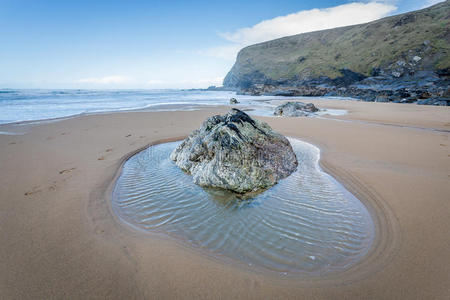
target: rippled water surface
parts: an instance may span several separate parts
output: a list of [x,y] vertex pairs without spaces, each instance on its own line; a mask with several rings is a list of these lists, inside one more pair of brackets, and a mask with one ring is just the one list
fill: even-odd
[[291,138],[290,140],[299,161],[298,170],[278,184],[249,200],[240,200],[234,194],[224,191],[204,189],[194,184],[191,177],[179,169],[169,158],[171,152],[180,142],[169,143],[153,146],[135,155],[126,162],[113,193],[113,209],[125,223],[144,230],[162,232],[179,239],[193,246],[204,249],[220,258],[236,260],[253,268],[263,269],[288,274],[320,275],[345,269],[358,261],[368,252],[373,236],[373,223],[365,206],[328,175],[320,170],[318,163],[320,152],[315,146]]

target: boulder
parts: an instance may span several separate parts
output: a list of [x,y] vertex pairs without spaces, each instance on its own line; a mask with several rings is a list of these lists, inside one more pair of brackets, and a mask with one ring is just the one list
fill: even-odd
[[296,92],[293,90],[275,90],[275,91],[271,93],[271,95],[278,96],[283,96],[287,97],[291,96],[295,96]]
[[274,113],[274,115],[283,116],[293,117],[304,116],[308,116],[315,112],[319,110],[311,103],[307,103],[307,104],[300,102],[288,102],[283,104],[276,107]]
[[389,102],[389,98],[385,95],[380,95],[375,98],[375,102]]
[[238,104],[239,102],[236,98],[232,97],[234,98],[230,98],[229,102],[231,103],[229,104]]
[[170,155],[171,160],[184,171],[192,175],[195,183],[201,186],[225,189],[241,194],[253,192],[271,187],[281,179],[286,177],[296,170],[298,161],[288,140],[282,135],[273,131],[269,125],[264,122],[253,119],[245,113],[237,109],[232,109],[229,113],[223,116],[218,115],[208,118],[199,129],[190,134]]
[[403,99],[399,102],[402,103],[413,103],[417,101],[417,99],[413,97],[410,97]]
[[423,92],[422,90],[418,96],[419,96],[419,99],[427,99],[431,97],[431,93],[430,95],[429,91],[425,90]]
[[417,101],[417,104],[422,105],[433,105],[444,106],[448,106],[450,103],[450,99],[448,98],[429,98],[427,99],[422,99]]

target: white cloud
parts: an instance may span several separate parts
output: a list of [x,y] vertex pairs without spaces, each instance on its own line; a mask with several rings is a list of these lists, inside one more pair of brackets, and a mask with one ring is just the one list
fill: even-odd
[[109,76],[94,78],[84,78],[77,80],[77,83],[99,84],[105,85],[112,84],[121,84],[130,82],[130,78],[118,75],[111,75],[113,76]]
[[151,86],[155,86],[167,84],[168,82],[164,80],[152,79],[151,79],[147,81],[147,84]]
[[182,80],[178,82],[181,84],[186,84],[196,86],[203,86],[220,85],[222,84],[224,77],[216,77],[218,78],[205,79],[187,80]]
[[147,86],[150,88],[206,88],[213,85],[217,86],[221,86],[223,81],[224,77],[218,77],[214,78],[197,79],[175,80],[168,80],[152,79],[147,81]]
[[383,1],[372,1],[368,3],[360,3],[356,2],[329,8],[306,10],[291,14],[263,21],[251,27],[241,28],[233,32],[229,32],[220,34],[229,44],[208,49],[204,53],[211,56],[234,60],[239,49],[249,45],[266,41],[286,36],[308,32],[333,28],[369,22],[386,16],[395,11],[396,7],[389,2]]
[[141,78],[133,78],[117,75],[109,76],[94,78],[85,78],[77,80],[76,83],[90,88],[95,87],[101,88],[114,87],[116,86],[121,88],[125,86],[127,87],[138,88],[163,89],[169,88],[206,88],[212,85],[221,86],[223,81],[224,77],[213,77],[209,78],[201,77],[197,78],[193,77],[190,79],[184,79],[183,77],[173,78],[168,77],[147,79]]

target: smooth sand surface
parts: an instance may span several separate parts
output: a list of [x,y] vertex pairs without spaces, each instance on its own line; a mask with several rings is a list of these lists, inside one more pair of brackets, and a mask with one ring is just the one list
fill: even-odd
[[[312,299],[448,299],[450,292],[450,109],[446,107],[433,107],[341,101],[314,101],[318,106],[346,109],[351,113],[340,118],[260,118],[285,135],[301,138],[318,146],[322,149],[321,165],[365,203],[372,213],[377,227],[377,238],[369,255],[359,264],[338,276],[306,279],[290,278],[253,272],[241,264],[227,265],[220,260],[164,236],[139,232],[123,225],[110,210],[110,192],[121,165],[125,159],[146,145],[183,137],[198,127],[205,118],[213,114],[226,112],[226,108],[211,108],[207,110],[186,112],[133,112],[86,116],[38,125],[0,125],[0,131],[27,131],[25,135],[0,135],[0,299],[94,298],[147,299],[236,299],[240,298],[269,299],[303,298]],[[425,130],[411,127],[434,128],[440,131]]]

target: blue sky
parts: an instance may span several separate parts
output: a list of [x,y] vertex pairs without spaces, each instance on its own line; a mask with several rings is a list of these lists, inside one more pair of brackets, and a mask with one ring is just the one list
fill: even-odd
[[384,0],[364,1],[330,0],[224,1],[90,1],[0,0],[0,88],[173,88],[206,87],[212,84],[219,84],[232,65],[237,51],[246,45],[287,35],[327,28],[365,22],[387,16],[417,9],[433,4],[440,0]]

